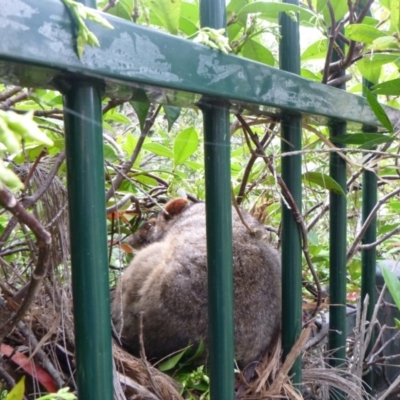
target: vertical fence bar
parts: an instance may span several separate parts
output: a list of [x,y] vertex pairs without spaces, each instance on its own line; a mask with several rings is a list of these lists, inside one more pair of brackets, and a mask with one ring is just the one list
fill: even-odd
[[[368,293],[369,299],[366,318],[371,321],[376,301],[376,246],[370,249],[362,250],[362,263],[361,296],[362,302]],[[372,171],[365,170],[363,173],[362,194],[362,222],[364,223],[377,202],[377,175]],[[361,244],[368,244],[376,241],[376,216],[375,216],[365,233]],[[372,370],[363,377],[367,391],[373,395],[374,381],[374,375]],[[375,342],[375,332],[372,332],[371,340],[366,353],[368,354]],[[363,132],[377,132],[377,127],[371,127],[363,126]],[[365,87],[370,88],[373,84],[363,78],[363,83]],[[368,158],[365,163],[369,162]]]
[[[288,209],[285,203],[282,203],[282,316],[282,334],[283,356],[286,357],[299,336],[302,328],[302,251],[300,231],[292,210]],[[279,48],[280,69],[300,75],[300,57],[299,24],[291,19],[288,15],[282,13],[280,17],[281,33],[282,38]],[[301,185],[302,165],[301,155],[282,158],[282,177],[296,202],[301,213],[302,204],[302,189]],[[289,152],[301,150],[301,114],[283,112],[281,121],[282,137],[281,148],[282,152]],[[301,367],[301,357],[299,357],[294,364],[290,373],[294,375],[292,379],[293,383],[300,384],[302,380]],[[285,3],[298,5],[298,0],[286,0]]]
[[[345,194],[340,194],[330,191],[330,301],[329,334],[328,343],[331,354],[329,360],[329,364],[333,367],[345,367],[346,351],[346,274],[347,276],[346,263],[347,233],[347,198],[346,163],[340,155],[336,153],[330,153],[330,175],[340,186]],[[347,125],[345,121],[331,120],[329,126],[331,139],[345,134]],[[343,398],[346,396],[343,392],[331,392],[331,399]],[[340,60],[339,54],[334,50],[332,57],[332,61],[336,61]],[[344,144],[336,143],[337,148],[345,148]],[[344,43],[341,41],[337,44],[344,50]],[[335,78],[343,76],[345,74],[343,70]],[[338,87],[345,90],[345,83]]]
[[[225,104],[219,102],[218,107],[203,107],[205,163],[206,213],[207,233],[208,275],[209,332],[210,338],[210,390],[211,400],[234,400],[234,379],[233,306],[233,278],[232,255],[231,192],[230,147],[229,112]],[[202,27],[209,27],[217,29],[226,27],[225,0],[200,0],[200,19]]]
[[[101,95],[101,88],[88,81],[71,80],[70,85],[64,92],[64,108],[67,170],[70,225],[72,280],[75,332],[78,398],[87,400],[113,400],[113,387],[109,287],[105,206],[104,164],[103,151]],[[88,6],[96,7],[96,0],[80,1]]]
[[[345,194],[338,194],[331,191],[330,194],[330,305],[329,328],[329,348],[331,352],[329,363],[332,367],[343,367],[346,359],[346,278],[347,272],[346,268],[347,224],[347,202],[346,195],[347,191],[346,176],[346,162],[336,153],[330,153],[330,175],[340,186]],[[332,121],[329,127],[331,139],[346,134],[346,123],[342,121]],[[335,145],[339,148],[346,147],[338,143]],[[338,393],[332,393],[333,398],[337,398]]]

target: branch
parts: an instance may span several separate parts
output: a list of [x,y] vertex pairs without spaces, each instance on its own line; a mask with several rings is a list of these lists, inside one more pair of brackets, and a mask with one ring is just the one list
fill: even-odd
[[[157,116],[161,108],[161,104],[153,112],[152,107],[149,111],[146,121],[138,141],[132,154],[129,160],[123,164],[121,170],[117,171],[117,175],[111,183],[111,188],[107,191],[106,196],[106,202],[113,196],[123,181],[125,176],[130,170],[132,166],[135,162],[140,152],[145,139],[154,123]],[[148,116],[153,113],[150,117]]]
[[378,201],[374,207],[371,211],[364,223],[355,239],[347,254],[347,262],[353,257],[357,250],[358,245],[364,236],[365,233],[371,223],[372,222],[381,206],[385,204],[389,199],[396,195],[400,193],[400,187],[388,194]]
[[325,61],[324,71],[323,74],[322,83],[326,84],[327,83],[329,74],[331,58],[335,41],[336,39],[336,24],[334,12],[332,5],[330,0],[328,0],[327,5],[329,12],[331,20],[331,24],[330,31],[328,38],[329,38],[327,53]]
[[250,151],[254,151],[249,143],[248,135],[256,146],[256,152],[257,156],[261,156],[270,171],[276,178],[278,183],[282,190],[282,193],[289,206],[298,225],[302,238],[302,246],[303,252],[317,289],[317,299],[315,308],[311,315],[311,319],[316,315],[322,302],[322,289],[316,272],[311,260],[308,247],[307,231],[302,217],[298,207],[290,191],[281,177],[274,171],[271,158],[267,157],[258,139],[258,136],[252,132],[251,128],[246,123],[246,122],[240,114],[236,114],[236,116],[242,125],[244,134]]
[[37,246],[39,250],[36,266],[32,274],[28,291],[18,311],[7,321],[0,327],[0,339],[11,331],[18,322],[24,315],[29,308],[35,297],[46,274],[49,261],[50,248],[51,242],[51,236],[43,227],[38,220],[23,207],[21,203],[17,201],[13,194],[7,189],[4,186],[0,191],[0,204],[17,218],[19,222],[29,227],[37,239]]

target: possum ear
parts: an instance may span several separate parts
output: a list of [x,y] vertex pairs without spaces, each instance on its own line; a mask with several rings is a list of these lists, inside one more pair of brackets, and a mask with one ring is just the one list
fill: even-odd
[[187,199],[181,198],[171,199],[164,207],[165,214],[165,218],[167,219],[171,219],[183,212],[189,205],[189,201]]

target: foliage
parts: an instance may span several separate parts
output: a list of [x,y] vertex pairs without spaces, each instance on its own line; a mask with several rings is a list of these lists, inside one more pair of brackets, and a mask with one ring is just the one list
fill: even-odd
[[[99,0],[97,5],[109,14],[142,24],[271,66],[278,66],[279,13],[283,12],[300,22],[302,38],[301,49],[301,74],[308,79],[333,85],[347,84],[348,91],[362,94],[361,78],[366,78],[372,85],[371,90],[364,89],[369,103],[387,132],[383,133],[350,125],[346,135],[330,137],[329,127],[319,125],[318,121],[305,119],[303,123],[303,186],[302,219],[306,228],[309,255],[321,285],[327,283],[329,274],[329,237],[328,198],[330,191],[347,197],[348,293],[360,293],[361,251],[370,248],[362,242],[364,220],[361,210],[362,173],[367,169],[378,177],[380,203],[374,213],[377,217],[377,240],[374,244],[379,258],[399,258],[400,210],[398,152],[398,127],[392,125],[381,102],[399,109],[400,83],[400,23],[398,1],[380,0],[371,8],[366,1],[312,0],[298,6],[275,1],[231,0],[227,6],[226,38],[220,31],[200,27],[198,1],[144,0],[140,1],[122,0],[118,2]],[[204,199],[204,142],[200,112],[196,109],[184,109],[173,103],[160,106],[149,102],[145,97],[128,101],[103,98],[103,116],[110,273],[111,285],[132,257],[132,249],[122,241],[149,217],[153,216],[168,198],[184,193],[192,198]],[[16,197],[21,205],[35,215],[42,225],[51,231],[53,242],[48,280],[36,303],[47,312],[32,315],[32,335],[42,339],[58,316],[57,310],[66,310],[70,305],[69,251],[66,230],[66,169],[63,154],[65,148],[62,98],[59,92],[46,89],[29,89],[0,84],[0,142],[1,148],[0,179],[2,186],[20,190]],[[231,159],[232,191],[236,202],[265,221],[269,240],[279,246],[282,192],[278,182],[281,172],[281,149],[279,116],[253,115],[247,110],[241,116],[262,146],[262,156],[238,119],[231,115]],[[2,208],[0,215],[0,277],[1,289],[11,299],[28,284],[39,247],[28,230]],[[182,352],[161,364],[160,368],[173,374],[182,384],[186,394],[195,398],[208,395],[208,378],[205,369],[184,361]],[[77,52],[81,58],[86,44],[98,45],[97,39],[87,27],[85,18],[112,28],[98,13],[70,0],[63,0],[77,21]],[[64,348],[63,357],[72,365],[73,333],[70,318],[63,318],[63,324],[53,330],[62,333],[62,346],[47,340],[43,348],[52,365],[60,365],[56,355]],[[339,152],[347,162],[348,178],[346,187],[342,188],[328,173],[331,152]],[[315,302],[315,284],[304,258],[303,278],[314,290],[304,295]],[[397,280],[388,277],[388,285],[397,297]],[[340,63],[330,61],[335,50],[341,59]],[[60,374],[64,376],[73,373],[66,367]],[[347,45],[341,51],[337,44],[341,40]]]
[[[74,400],[78,398],[74,394],[69,392],[69,388],[61,388],[57,393],[53,393],[42,396],[35,400]],[[24,396],[25,388],[25,375],[21,379],[10,392],[6,395],[5,400],[23,400]]]
[[77,2],[73,0],[62,0],[69,9],[74,17],[78,26],[77,39],[76,45],[77,49],[78,56],[81,60],[84,50],[86,43],[92,47],[97,46],[101,46],[96,36],[90,31],[86,25],[85,20],[88,19],[93,21],[108,29],[113,29],[113,27],[106,19],[101,16],[94,10],[90,8],[85,6],[81,3]]
[[[394,302],[400,312],[400,281],[394,273],[387,269],[388,268],[383,267],[382,270],[383,275],[385,282],[394,301]],[[400,330],[400,322],[399,320],[395,318],[396,327]]]

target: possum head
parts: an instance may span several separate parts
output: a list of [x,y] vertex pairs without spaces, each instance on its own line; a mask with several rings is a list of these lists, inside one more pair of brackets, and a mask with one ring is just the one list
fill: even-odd
[[189,201],[183,198],[177,198],[169,201],[158,215],[157,218],[153,218],[148,221],[134,234],[128,238],[128,242],[134,249],[140,249],[152,243],[162,240],[168,230],[173,223],[182,213],[186,209],[190,206]]

